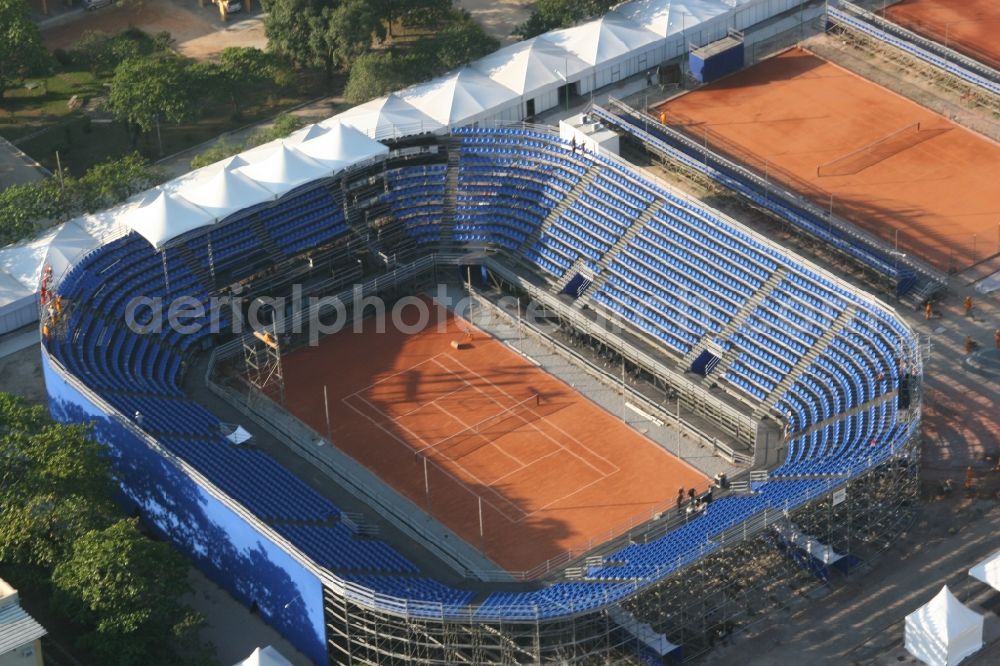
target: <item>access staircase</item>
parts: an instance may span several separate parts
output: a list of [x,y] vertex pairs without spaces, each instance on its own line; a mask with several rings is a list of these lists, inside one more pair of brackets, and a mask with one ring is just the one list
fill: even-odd
[[822,335],[807,351],[798,361],[795,365],[773,389],[769,395],[768,400],[756,409],[753,415],[755,419],[760,419],[770,411],[775,409],[778,401],[813,362],[817,359],[821,352],[829,347],[835,337],[851,320],[855,315],[857,308],[853,305],[848,305],[827,328]]

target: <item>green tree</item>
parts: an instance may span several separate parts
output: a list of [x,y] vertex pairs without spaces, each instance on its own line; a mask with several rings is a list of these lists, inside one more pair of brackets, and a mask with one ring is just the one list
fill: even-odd
[[0,530],[0,561],[42,567],[52,567],[68,554],[71,544],[86,531],[107,525],[114,517],[114,508],[110,501],[112,486],[103,447],[90,439],[85,426],[53,424],[40,407],[30,407],[24,401],[9,394],[0,393]]
[[265,32],[269,49],[288,58],[292,62],[297,65],[325,66],[324,53],[316,51],[323,46],[314,37],[315,31],[326,32],[327,23],[322,16],[324,7],[321,0],[263,0],[263,6],[267,13],[264,20]]
[[84,175],[72,184],[79,212],[93,212],[104,209],[123,201],[134,194],[150,188],[163,180],[163,175],[136,151],[120,158],[98,163],[86,171]]
[[28,74],[44,70],[48,67],[51,61],[49,54],[42,43],[39,31],[35,23],[31,20],[29,7],[24,0],[0,0],[0,100],[9,85]]
[[525,39],[542,34],[551,30],[572,26],[584,20],[596,17],[604,14],[613,6],[617,4],[619,0],[538,0],[534,7],[532,12],[527,21],[516,28],[513,33]]
[[114,663],[122,666],[176,663],[169,643],[198,628],[198,616],[179,602],[179,596],[189,589],[186,562],[169,545],[148,539],[139,532],[135,519],[123,519],[104,529],[90,531],[76,540],[70,557],[57,565],[52,575],[54,607],[74,621],[94,628],[83,640],[83,645],[102,663]]
[[499,48],[500,41],[486,33],[481,26],[466,11],[455,11],[452,15],[452,20],[432,37],[419,41],[417,48],[435,61],[433,65],[435,71],[431,76],[453,69],[491,53]]
[[147,132],[152,130],[160,119],[176,123],[189,119],[195,115],[199,98],[203,91],[193,86],[186,61],[175,57],[131,59],[118,65],[111,81],[107,107],[117,119],[128,124],[132,128]]
[[130,60],[139,58],[142,54],[139,42],[126,33],[111,35],[98,31],[88,31],[77,42],[73,50],[77,57],[77,61],[86,65],[95,76],[113,72],[118,64]]
[[392,52],[375,52],[362,55],[354,61],[344,91],[345,100],[351,104],[359,104],[405,86],[412,81],[419,80],[413,75],[423,69],[413,56],[398,55]]
[[66,174],[62,180],[52,177],[39,182],[12,186],[0,191],[0,245],[15,242],[32,234],[41,226],[64,221],[86,212],[92,212],[109,207],[162,181],[162,175],[136,152],[115,160],[110,160],[93,166],[79,179]]

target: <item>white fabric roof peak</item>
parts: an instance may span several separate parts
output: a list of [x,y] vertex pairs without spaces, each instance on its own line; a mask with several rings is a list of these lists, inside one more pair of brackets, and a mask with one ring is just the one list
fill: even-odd
[[[394,94],[370,101],[347,110],[331,119],[354,128],[375,139],[410,135],[437,131],[443,128],[443,125]],[[323,121],[322,125],[331,121]]]
[[588,69],[590,65],[575,55],[543,39],[535,38],[505,47],[471,64],[495,81],[523,95],[532,93],[550,85],[560,86],[566,84],[566,78],[574,76]]
[[144,237],[158,250],[170,239],[195,229],[213,224],[215,220],[214,216],[182,198],[159,189],[154,189],[149,192],[146,198],[124,211],[121,218],[121,222]]
[[466,67],[429,82],[413,86],[398,93],[399,97],[438,122],[448,126],[457,123],[467,124],[476,121],[478,116],[489,116],[489,112],[520,98],[519,93],[493,80],[471,67]]
[[538,37],[577,56],[591,66],[607,63],[627,56],[644,46],[660,41],[662,37],[614,13],[609,13],[603,17],[575,27],[550,32]]
[[235,170],[236,172],[246,176],[278,196],[306,183],[332,174],[332,170],[280,141],[270,144],[271,151],[262,158]]

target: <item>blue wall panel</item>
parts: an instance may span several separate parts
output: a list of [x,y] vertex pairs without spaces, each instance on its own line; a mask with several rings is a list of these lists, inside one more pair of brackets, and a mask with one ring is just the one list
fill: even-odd
[[67,382],[42,348],[42,364],[52,417],[61,422],[93,422],[95,437],[110,447],[116,472],[127,500],[140,508],[146,523],[156,528],[195,562],[206,575],[247,605],[256,602],[263,618],[315,663],[327,663],[322,586],[319,578],[172,463],[103,411]]

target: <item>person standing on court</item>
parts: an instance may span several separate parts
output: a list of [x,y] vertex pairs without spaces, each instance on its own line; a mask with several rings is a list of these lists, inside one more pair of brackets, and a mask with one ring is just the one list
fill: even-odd
[[966,296],[964,300],[964,310],[965,316],[971,316],[973,308],[973,300],[971,296]]

